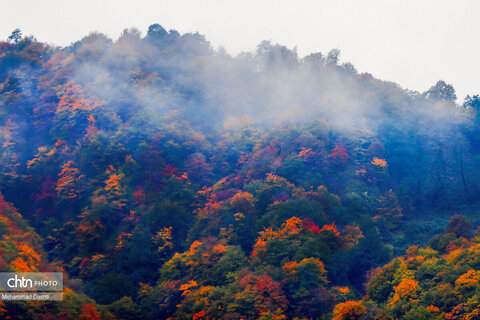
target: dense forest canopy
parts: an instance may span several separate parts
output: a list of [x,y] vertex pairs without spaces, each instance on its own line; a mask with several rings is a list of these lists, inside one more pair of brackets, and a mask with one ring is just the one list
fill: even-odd
[[[479,283],[478,268],[457,257],[476,250],[472,229],[480,223],[476,215],[480,197],[480,96],[472,93],[459,105],[454,88],[441,79],[424,93],[404,89],[394,83],[380,80],[367,73],[359,74],[351,63],[341,63],[339,50],[299,57],[295,50],[263,40],[254,51],[232,57],[222,49],[214,50],[204,36],[197,33],[182,34],[153,23],[143,38],[137,29],[126,29],[116,41],[96,32],[64,48],[42,43],[16,29],[0,47],[0,264],[2,271],[31,271],[60,270],[66,273],[68,289],[63,303],[0,303],[0,316],[15,319],[328,319],[429,319],[454,314],[480,313],[471,299],[478,299],[470,283]],[[435,286],[448,286],[448,290],[461,293],[455,303],[438,294]],[[433,293],[420,295],[421,288]]]

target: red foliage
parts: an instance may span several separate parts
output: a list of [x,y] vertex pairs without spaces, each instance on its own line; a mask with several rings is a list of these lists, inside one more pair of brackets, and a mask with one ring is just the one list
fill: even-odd
[[80,274],[84,277],[88,276],[90,268],[91,268],[92,264],[91,265],[91,260],[87,258],[83,258],[81,262],[79,267],[80,271]]
[[303,224],[304,228],[305,228],[315,233],[319,233],[321,230],[318,225],[317,226],[311,218],[305,218],[302,220]]
[[194,315],[192,319],[193,320],[195,320],[203,318],[205,314],[205,310],[204,309]]
[[340,165],[344,165],[348,164],[350,157],[345,147],[344,147],[340,145],[336,145],[332,151],[331,150],[330,155],[331,161],[335,164]]
[[41,191],[32,195],[35,205],[36,209],[35,210],[35,216],[38,216],[43,213],[52,213],[56,212],[54,205],[54,201],[57,195],[56,190],[56,181],[52,180],[51,176],[47,175],[43,183],[42,184]]
[[82,307],[82,312],[79,317],[80,320],[101,320],[100,314],[96,309],[94,304],[87,304],[83,306]]
[[0,51],[7,51],[10,47],[11,45],[7,42],[2,42],[4,41],[0,42]]
[[281,286],[278,282],[274,281],[267,275],[260,275],[248,274],[240,280],[240,285],[245,288],[243,294],[252,295],[254,296],[255,306],[258,313],[269,311],[275,311],[280,308],[284,310],[287,308],[288,302],[281,288]]
[[166,164],[163,169],[163,175],[168,178],[169,177],[173,177],[177,179],[178,180],[186,180],[188,179],[188,175],[186,172],[182,172],[178,171],[178,168],[172,165],[168,164]]
[[135,205],[145,205],[146,195],[142,187],[141,186],[137,186],[137,187],[133,194],[135,203]]

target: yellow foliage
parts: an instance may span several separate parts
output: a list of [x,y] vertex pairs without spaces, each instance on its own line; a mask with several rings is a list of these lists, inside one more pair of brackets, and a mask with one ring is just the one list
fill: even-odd
[[173,228],[171,225],[170,227],[166,227],[162,228],[162,230],[157,232],[157,233],[153,238],[155,242],[159,245],[158,250],[160,252],[164,251],[166,249],[173,249],[174,245],[172,241],[172,232]]

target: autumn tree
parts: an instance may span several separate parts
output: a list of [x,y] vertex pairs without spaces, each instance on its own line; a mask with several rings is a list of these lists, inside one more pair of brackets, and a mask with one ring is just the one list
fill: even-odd
[[333,316],[332,320],[358,320],[363,319],[366,309],[362,302],[363,301],[346,301],[346,302],[338,304],[335,308],[333,312],[334,318]]
[[68,161],[63,164],[61,172],[58,175],[59,179],[57,181],[55,189],[58,197],[62,203],[72,203],[71,211],[73,209],[73,213],[78,212],[79,208],[79,202],[82,194],[84,190],[84,180],[85,176],[81,173],[79,169],[75,167],[73,161]]

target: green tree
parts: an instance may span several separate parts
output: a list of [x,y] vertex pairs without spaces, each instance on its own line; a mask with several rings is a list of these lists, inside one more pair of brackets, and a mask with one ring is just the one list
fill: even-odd
[[18,44],[18,43],[21,39],[22,38],[22,34],[21,30],[17,28],[17,29],[14,30],[8,38],[9,41],[14,44]]

